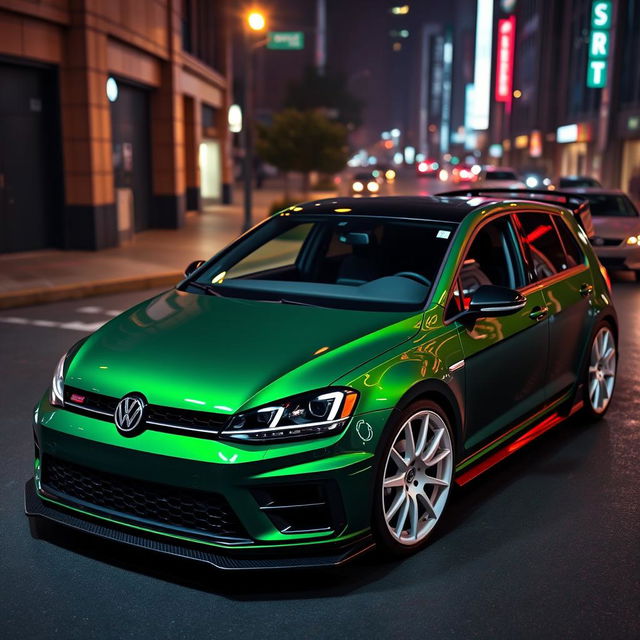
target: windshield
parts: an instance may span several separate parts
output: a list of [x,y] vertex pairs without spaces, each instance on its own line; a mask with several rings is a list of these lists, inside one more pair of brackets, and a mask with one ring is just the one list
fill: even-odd
[[587,194],[586,196],[590,203],[591,215],[599,217],[629,217],[638,216],[638,213],[629,199],[624,195]]
[[186,285],[187,290],[197,293],[289,303],[354,309],[385,310],[417,310],[423,307],[440,268],[455,228],[453,224],[382,218],[359,217],[355,218],[282,214],[275,216],[202,267]]
[[517,180],[517,176],[513,172],[507,171],[487,171],[485,177],[486,180]]
[[587,177],[566,177],[560,179],[559,184],[560,188],[597,188],[601,186],[597,180]]

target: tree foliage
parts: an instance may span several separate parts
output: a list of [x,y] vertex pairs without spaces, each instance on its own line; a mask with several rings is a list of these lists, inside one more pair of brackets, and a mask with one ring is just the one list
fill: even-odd
[[348,89],[347,75],[329,72],[325,74],[319,74],[316,68],[308,67],[299,81],[291,82],[288,86],[285,102],[285,106],[303,111],[308,110],[320,110],[331,119],[342,123],[350,130],[357,128],[362,124],[362,118],[363,102],[352,94]]
[[262,159],[285,173],[293,171],[303,173],[306,177],[305,185],[308,185],[308,174],[314,171],[331,174],[343,169],[348,158],[347,135],[346,129],[341,123],[331,121],[320,113],[313,111],[301,111],[294,109],[287,109],[274,115],[271,125],[258,125],[257,152]]

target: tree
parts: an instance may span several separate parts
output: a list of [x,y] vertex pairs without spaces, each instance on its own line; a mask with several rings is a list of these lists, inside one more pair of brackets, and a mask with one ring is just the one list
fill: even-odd
[[265,161],[285,173],[285,199],[289,199],[288,173],[294,171],[302,173],[304,178],[303,185],[304,193],[307,197],[310,189],[310,172],[315,171],[331,174],[343,169],[348,158],[347,135],[346,129],[342,124],[331,121],[320,113],[313,111],[300,111],[293,109],[287,109],[274,115],[271,125],[258,125],[257,153]]
[[[350,130],[357,128],[362,124],[362,116],[363,102],[349,91],[347,75],[329,72],[325,74],[320,74],[315,67],[308,67],[300,80],[289,83],[285,101],[285,107],[301,110],[318,110],[323,112],[328,118],[342,123]],[[365,70],[353,75],[367,75],[369,70]]]

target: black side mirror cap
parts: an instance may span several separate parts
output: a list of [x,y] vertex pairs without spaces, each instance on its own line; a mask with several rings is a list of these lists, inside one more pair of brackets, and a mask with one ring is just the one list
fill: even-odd
[[472,294],[468,309],[461,314],[464,318],[471,319],[483,317],[497,317],[511,315],[521,310],[525,307],[527,300],[525,296],[518,291],[505,287],[494,285],[482,285]]
[[186,267],[186,268],[184,272],[185,277],[188,277],[192,275],[196,270],[202,266],[205,262],[204,260],[196,260],[192,262]]

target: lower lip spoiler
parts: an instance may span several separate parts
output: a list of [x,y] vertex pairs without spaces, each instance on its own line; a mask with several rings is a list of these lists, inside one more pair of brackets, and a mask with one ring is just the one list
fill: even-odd
[[251,570],[306,569],[339,566],[370,550],[375,546],[370,535],[348,545],[335,547],[323,554],[296,555],[289,549],[289,555],[273,555],[278,552],[283,554],[283,549],[275,550],[269,555],[260,556],[250,555],[231,555],[212,552],[208,550],[180,544],[176,541],[169,542],[158,539],[139,535],[100,521],[81,518],[73,513],[54,508],[45,503],[36,493],[35,483],[32,478],[25,484],[25,514],[31,518],[41,518],[104,539],[134,547],[206,564],[221,570]]

